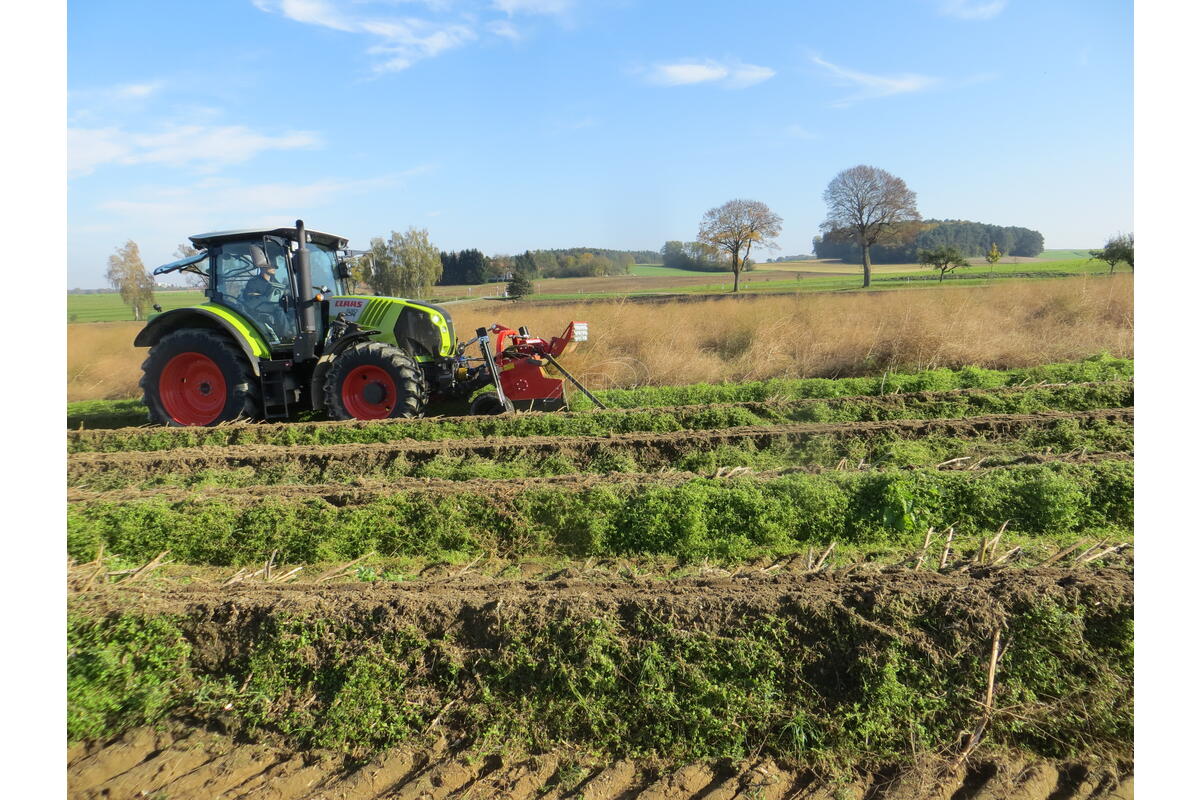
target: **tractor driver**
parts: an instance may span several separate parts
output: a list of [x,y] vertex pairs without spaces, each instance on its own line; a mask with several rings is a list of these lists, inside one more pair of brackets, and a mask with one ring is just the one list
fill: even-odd
[[277,341],[284,340],[291,333],[288,318],[280,302],[287,292],[286,284],[274,280],[278,267],[268,260],[262,248],[256,245],[251,245],[250,249],[253,262],[259,273],[248,280],[241,293],[241,301],[245,308],[259,320],[265,324],[271,337]]

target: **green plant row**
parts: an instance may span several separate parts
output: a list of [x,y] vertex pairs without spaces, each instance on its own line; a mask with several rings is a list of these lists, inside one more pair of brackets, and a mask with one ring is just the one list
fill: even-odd
[[919,544],[926,529],[953,526],[963,533],[997,529],[1006,522],[1013,533],[1056,535],[1116,526],[1126,532],[1132,525],[1133,465],[1126,460],[1078,464],[1054,463],[969,471],[899,470],[785,475],[765,480],[700,478],[674,485],[623,481],[592,486],[550,486],[500,494],[489,487],[464,484],[462,491],[370,492],[327,500],[265,493],[248,503],[242,498],[192,496],[80,501],[68,508],[68,553],[79,562],[93,560],[102,542],[108,552],[139,561],[169,549],[175,562],[218,566],[260,563],[275,550],[279,563],[308,563],[354,558],[371,551],[384,555],[441,557],[450,552],[510,557],[554,555],[577,557],[631,554],[670,554],[686,559],[747,557],[760,551],[793,552],[809,544],[839,541]]
[[775,755],[820,768],[903,764],[958,750],[980,720],[993,634],[999,629],[1003,648],[994,679],[994,708],[984,742],[1043,758],[1130,758],[1132,746],[1133,630],[1131,581],[1090,582],[1078,574],[1066,587],[1049,579],[1028,588],[996,578],[977,578],[972,587],[948,579],[892,588],[863,581],[839,596],[774,595],[726,613],[696,615],[694,604],[676,609],[666,596],[639,602],[563,602],[548,607],[517,598],[481,606],[442,598],[433,614],[402,606],[409,600],[348,602],[332,615],[328,608],[285,615],[247,599],[236,616],[199,597],[183,615],[72,611],[68,626],[68,734],[70,741],[97,740],[174,715],[213,724],[246,737],[284,736],[298,749],[328,748],[359,757],[448,728],[479,754],[548,751],[565,745],[613,758],[655,756],[673,761]]
[[[941,368],[914,373],[887,373],[878,377],[786,379],[720,384],[696,384],[684,386],[647,386],[634,389],[601,391],[593,393],[609,408],[625,408],[820,398],[963,389],[986,389],[1037,383],[1067,383],[1133,380],[1133,361],[1100,354],[1080,361],[1005,370],[994,370],[973,366],[956,369]],[[580,395],[571,401],[577,410],[593,407],[588,399]]]
[[[1031,383],[1058,383],[1132,380],[1133,361],[1100,354],[1081,361],[1007,370],[993,370],[970,366],[955,370],[937,369],[914,373],[888,373],[878,377],[831,379],[777,379],[765,381],[681,386],[650,386],[627,390],[609,390],[596,393],[607,407],[623,408],[817,398],[973,388],[994,388]],[[73,402],[67,405],[67,429],[100,429],[141,426],[147,422],[147,411],[140,399]],[[575,410],[587,410],[594,405],[580,393],[572,400]]]
[[513,447],[491,457],[475,453],[369,453],[362,451],[330,453],[324,458],[290,457],[282,453],[246,464],[242,455],[231,458],[229,466],[214,466],[210,460],[171,459],[171,453],[135,469],[125,460],[68,462],[68,486],[97,492],[127,489],[226,487],[380,482],[408,478],[433,478],[449,480],[531,478],[583,473],[600,474],[652,472],[663,468],[705,474],[736,467],[764,471],[794,467],[829,468],[865,464],[874,468],[930,467],[961,458],[997,467],[1034,453],[1056,455],[1079,451],[1094,453],[1132,452],[1133,424],[1124,421],[1066,419],[1006,431],[957,436],[940,434],[916,436],[910,431],[891,428],[878,430],[854,428],[841,433],[824,433],[774,438],[746,437],[733,442],[699,439],[648,444],[645,440],[600,439],[580,448]]
[[133,399],[80,401],[67,404],[67,429],[71,430],[84,428],[91,429],[101,429],[127,427],[143,425],[148,422],[148,410],[140,398]]
[[531,414],[334,423],[251,424],[196,428],[141,428],[67,432],[68,452],[108,452],[163,450],[197,446],[335,444],[413,440],[425,441],[506,436],[595,436],[615,433],[702,430],[802,422],[842,422],[926,418],[957,418],[987,414],[1031,413],[1052,410],[1071,411],[1132,406],[1133,383],[1117,381],[1094,384],[849,397],[662,409],[618,409],[556,414]]

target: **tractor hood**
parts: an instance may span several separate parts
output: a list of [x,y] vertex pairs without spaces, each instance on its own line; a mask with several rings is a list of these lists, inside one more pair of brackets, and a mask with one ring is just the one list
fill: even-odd
[[329,317],[336,318],[340,313],[346,319],[364,327],[380,330],[382,334],[372,337],[376,340],[396,344],[408,350],[420,361],[456,355],[456,341],[450,314],[443,307],[419,301],[402,298],[346,295],[329,297]]

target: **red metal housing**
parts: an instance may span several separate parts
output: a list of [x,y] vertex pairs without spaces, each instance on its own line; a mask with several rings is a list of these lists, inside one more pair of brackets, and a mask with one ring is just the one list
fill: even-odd
[[554,401],[564,401],[564,380],[546,375],[544,368],[549,362],[545,359],[546,355],[556,357],[574,350],[576,343],[587,339],[588,322],[572,321],[561,336],[554,337],[548,342],[538,337],[524,336],[519,332],[496,324],[489,329],[493,335],[495,358],[503,391],[511,401],[545,400]]

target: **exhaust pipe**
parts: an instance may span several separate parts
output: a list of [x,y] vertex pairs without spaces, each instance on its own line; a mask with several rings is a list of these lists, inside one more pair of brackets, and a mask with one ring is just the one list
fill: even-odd
[[300,330],[295,342],[294,351],[296,361],[306,361],[314,358],[317,334],[316,325],[316,314],[309,253],[307,246],[307,236],[303,220],[296,220],[296,226],[298,246],[293,259],[293,266],[297,284]]

